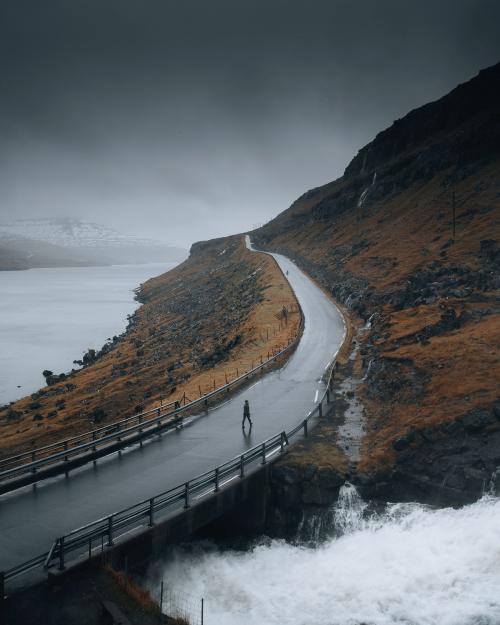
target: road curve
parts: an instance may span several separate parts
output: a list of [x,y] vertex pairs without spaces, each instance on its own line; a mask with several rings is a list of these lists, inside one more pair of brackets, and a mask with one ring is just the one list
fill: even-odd
[[[87,465],[70,473],[68,477],[62,476],[0,496],[0,572],[49,550],[55,538],[75,528],[124,508],[187,481],[250,448],[276,433],[294,426],[312,410],[324,387],[320,378],[340,348],[345,336],[345,323],[339,311],[328,297],[290,260],[280,254],[272,254],[287,277],[302,308],[305,322],[303,335],[295,352],[281,369],[265,375],[251,386],[237,393],[225,403],[182,428],[146,442],[141,449],[138,445],[101,460],[95,465]],[[243,433],[241,425],[243,399],[249,399],[254,424],[251,433]]]

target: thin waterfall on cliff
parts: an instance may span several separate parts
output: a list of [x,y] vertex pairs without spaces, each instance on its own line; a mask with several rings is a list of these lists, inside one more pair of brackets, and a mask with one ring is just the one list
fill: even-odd
[[368,187],[362,192],[358,201],[357,208],[361,208],[365,202],[369,193],[376,183],[377,175],[375,171],[372,181],[371,185]]

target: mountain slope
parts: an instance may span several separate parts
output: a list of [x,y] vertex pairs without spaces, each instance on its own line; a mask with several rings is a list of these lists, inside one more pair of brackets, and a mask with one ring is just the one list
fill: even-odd
[[370,332],[360,337],[360,381],[356,393],[364,408],[365,435],[357,473],[400,496],[427,498],[433,492],[452,497],[462,492],[477,495],[500,461],[500,407],[498,396],[500,328],[498,296],[500,287],[498,246],[500,195],[500,65],[495,65],[439,100],[413,111],[381,133],[352,160],[341,179],[305,193],[291,207],[252,235],[262,246],[288,254],[364,321],[370,320]]
[[25,237],[17,234],[0,231],[0,270],[19,270],[40,267],[87,266],[103,264],[102,260],[91,257],[84,252]]

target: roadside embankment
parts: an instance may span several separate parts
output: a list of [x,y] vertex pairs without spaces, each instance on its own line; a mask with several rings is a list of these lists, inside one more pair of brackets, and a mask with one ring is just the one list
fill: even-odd
[[193,400],[234,379],[260,362],[261,357],[265,359],[299,331],[300,313],[294,294],[278,266],[270,256],[248,251],[241,235],[194,244],[188,259],[176,268],[141,285],[136,294],[141,306],[130,318],[126,333],[109,341],[98,353],[88,353],[82,369],[68,375],[49,377],[49,386],[0,410],[0,454],[4,456],[38,447],[174,400]]
[[[438,502],[466,502],[479,497],[500,463],[500,408],[497,383],[500,378],[500,304],[499,196],[500,174],[498,107],[500,68],[498,64],[438,101],[414,111],[377,136],[352,160],[341,179],[305,193],[289,209],[251,235],[258,246],[287,255],[365,323],[367,331],[358,337],[356,358],[361,371],[345,385],[362,408],[364,431],[360,457],[356,462],[355,477],[368,496]],[[329,463],[328,453],[323,453],[325,466]]]

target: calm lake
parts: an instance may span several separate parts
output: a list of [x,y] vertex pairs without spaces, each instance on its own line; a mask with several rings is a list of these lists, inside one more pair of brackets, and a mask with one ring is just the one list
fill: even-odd
[[128,317],[137,307],[133,290],[141,283],[172,268],[176,263],[156,263],[139,265],[119,265],[103,267],[50,268],[0,272],[0,405],[33,392],[44,385],[43,370],[48,369],[57,373],[69,371],[73,366],[73,360],[79,359],[88,348],[100,349],[108,337],[122,333],[126,326]]

